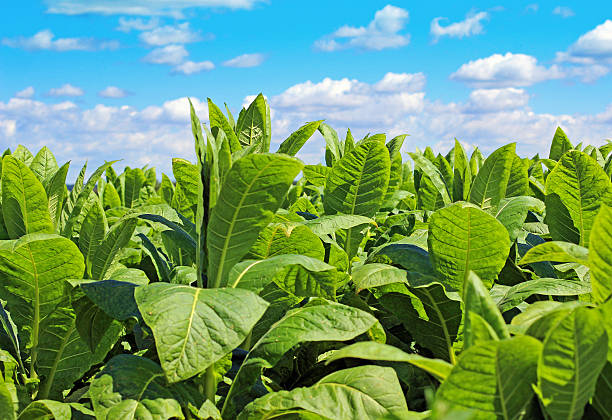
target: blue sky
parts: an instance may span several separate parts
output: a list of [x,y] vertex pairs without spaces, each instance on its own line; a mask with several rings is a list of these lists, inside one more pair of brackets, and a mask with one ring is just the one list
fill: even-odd
[[[0,147],[49,145],[61,161],[72,160],[75,167],[87,159],[93,164],[124,157],[124,165],[152,164],[168,171],[171,156],[193,157],[185,96],[193,98],[202,120],[206,121],[206,97],[228,105],[236,113],[250,96],[262,92],[270,99],[273,115],[273,140],[280,141],[306,121],[325,119],[341,133],[349,126],[358,136],[370,132],[409,133],[406,150],[431,145],[443,152],[456,137],[468,146],[477,145],[489,152],[507,141],[517,141],[520,153],[531,154],[546,151],[556,125],[562,125],[572,140],[598,144],[612,135],[612,6],[608,1],[576,2],[429,2],[389,1],[187,0],[46,0],[9,3],[0,17]],[[323,142],[316,136],[299,155],[308,163],[320,161]]]

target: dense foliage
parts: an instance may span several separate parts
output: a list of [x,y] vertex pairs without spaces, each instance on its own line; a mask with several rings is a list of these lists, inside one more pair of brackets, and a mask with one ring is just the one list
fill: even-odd
[[[261,94],[236,119],[209,101],[209,126],[202,125],[191,108],[197,163],[173,158],[173,179],[162,173],[160,183],[153,168],[127,168],[119,175],[109,161],[85,179],[85,166],[69,191],[66,185],[69,162],[60,167],[47,147],[33,156],[24,146],[4,153],[1,163],[0,271],[0,418],[5,419],[271,419],[417,419],[612,418],[612,141],[600,147],[572,145],[561,129],[555,133],[548,158],[516,156],[514,144],[504,145],[485,158],[476,148],[469,158],[459,141],[445,156],[428,149],[401,156],[405,136],[370,135],[356,142],[349,131],[343,141],[327,123],[307,122],[270,154],[270,111]],[[325,165],[305,165],[294,156],[317,130],[326,138]]]

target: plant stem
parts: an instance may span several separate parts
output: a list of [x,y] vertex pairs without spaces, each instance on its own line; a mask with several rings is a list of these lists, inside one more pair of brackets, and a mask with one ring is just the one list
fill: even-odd
[[216,387],[214,364],[206,368],[205,377],[205,394],[206,398],[210,400],[213,404],[215,403]]

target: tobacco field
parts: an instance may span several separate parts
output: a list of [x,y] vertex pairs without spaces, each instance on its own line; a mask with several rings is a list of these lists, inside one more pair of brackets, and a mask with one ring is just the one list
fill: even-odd
[[[122,162],[108,162],[96,169],[83,167],[76,179],[66,179],[70,163],[59,165],[49,148],[31,152],[22,146],[4,152],[1,163],[0,238],[0,419],[105,419],[109,420],[218,419],[611,419],[612,407],[612,140],[599,147],[572,143],[560,128],[553,134],[548,156],[519,157],[512,142],[485,156],[476,148],[469,155],[458,141],[445,155],[410,147],[410,137],[376,134],[355,140],[350,131],[341,136],[323,121],[308,122],[271,151],[270,109],[261,94],[235,117],[210,101],[206,126],[190,108],[196,162],[174,157],[170,176],[149,167],[117,169]],[[326,141],[324,164],[306,165],[294,156],[318,130]]]

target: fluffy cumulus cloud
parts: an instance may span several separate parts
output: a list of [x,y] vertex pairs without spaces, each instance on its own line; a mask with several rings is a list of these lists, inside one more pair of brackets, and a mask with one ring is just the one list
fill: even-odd
[[314,47],[319,50],[328,52],[351,48],[356,48],[368,50],[379,50],[402,47],[408,44],[410,40],[409,34],[400,33],[404,28],[409,18],[409,14],[407,10],[390,5],[388,5],[376,12],[373,20],[366,26],[358,26],[360,27],[346,25],[341,27],[334,32],[315,42]]
[[186,61],[176,66],[172,69],[174,73],[181,73],[187,75],[213,70],[216,66],[210,61],[195,62],[191,61]]
[[15,95],[15,97],[20,98],[30,98],[34,96],[35,92],[35,91],[34,87],[30,86],[29,86],[20,91],[18,91]]
[[44,0],[48,7],[47,11],[50,13],[72,15],[86,14],[123,15],[166,16],[183,17],[183,11],[192,8],[213,8],[236,9],[252,9],[256,4],[265,2],[262,0],[183,0],[179,1],[173,0],[90,0],[86,1],[78,0]]
[[183,45],[167,45],[167,46],[159,48],[154,49],[143,58],[144,61],[150,63],[157,64],[180,65],[189,54]]
[[109,86],[102,90],[103,91],[98,92],[98,96],[106,98],[111,98],[116,99],[123,98],[129,95],[131,93],[115,86]]
[[79,88],[68,83],[56,88],[50,89],[47,93],[48,96],[59,97],[75,97],[82,96],[84,93],[83,89]]
[[242,68],[255,67],[261,65],[265,59],[265,55],[258,53],[253,53],[249,54],[243,54],[223,62],[223,65],[227,67],[235,67]]
[[[124,165],[139,166],[147,164],[156,166],[167,173],[171,173],[171,157],[182,157],[193,159],[193,144],[189,116],[189,107],[187,98],[181,98],[141,109],[137,109],[129,106],[107,106],[99,104],[90,108],[83,108],[70,101],[52,104],[30,99],[14,98],[0,103],[0,143],[13,149],[19,144],[23,144],[35,152],[43,146],[48,146],[62,163],[71,159],[71,179],[75,178],[79,168],[85,161],[89,161],[89,167],[100,165],[106,160],[125,159],[115,166],[120,170]],[[205,123],[207,113],[206,104],[196,98],[190,98],[198,114]]]
[[[547,152],[556,126],[561,125],[573,142],[583,141],[588,144],[600,144],[612,134],[612,104],[598,114],[559,115],[533,112],[529,106],[529,96],[524,89],[510,87],[473,90],[464,102],[429,101],[424,93],[425,79],[422,74],[400,74],[388,73],[373,84],[354,79],[324,79],[320,81],[308,81],[294,85],[277,95],[269,97],[272,120],[272,151],[292,132],[308,121],[324,119],[343,136],[349,127],[358,139],[369,133],[387,133],[388,137],[400,134],[410,134],[406,142],[405,151],[433,144],[435,151],[446,152],[456,138],[469,145],[477,145],[487,154],[508,141],[517,141],[520,154],[530,155]],[[56,153],[59,161],[73,160],[72,180],[79,166],[87,159],[92,167],[108,160],[124,158],[117,170],[124,166],[154,165],[167,173],[171,173],[171,157],[183,157],[194,161],[194,149],[189,119],[189,108],[186,97],[143,108],[97,105],[86,109],[68,100],[54,105],[35,100],[16,97],[0,104],[0,143],[13,148],[22,143],[35,151],[46,144]],[[325,143],[319,134],[315,134],[298,156],[308,163],[317,163],[322,160]],[[207,123],[206,101],[190,98],[202,122]]]
[[488,57],[471,61],[462,65],[458,70],[451,74],[451,79],[469,84],[476,87],[514,87],[529,86],[543,81],[562,78],[566,76],[561,69],[557,66],[546,67],[538,64],[536,58],[532,56],[523,54],[514,54],[509,52],[503,55],[501,54],[494,54]]
[[567,18],[572,17],[576,14],[574,12],[571,8],[564,6],[556,6],[553,10],[553,14],[561,16],[563,18]]
[[50,50],[62,52],[69,51],[86,51],[109,50],[117,49],[119,45],[118,41],[103,41],[90,38],[56,38],[54,33],[47,29],[38,32],[30,37],[2,38],[2,44],[9,47],[30,50]]
[[445,36],[457,38],[467,37],[483,33],[484,29],[482,23],[483,20],[487,20],[490,15],[486,12],[468,14],[464,20],[457,22],[451,23],[445,26],[440,25],[440,22],[448,19],[442,17],[438,17],[433,19],[430,25],[430,32],[435,43],[442,37]]
[[612,20],[609,19],[581,36],[566,51],[557,53],[556,61],[569,66],[571,75],[579,77],[587,82],[591,82],[609,73],[612,68]]
[[143,32],[139,35],[139,39],[147,45],[150,46],[161,46],[171,44],[182,44],[194,42],[201,40],[202,38],[199,32],[191,30],[189,22],[185,22],[180,24],[157,27],[151,30]]

